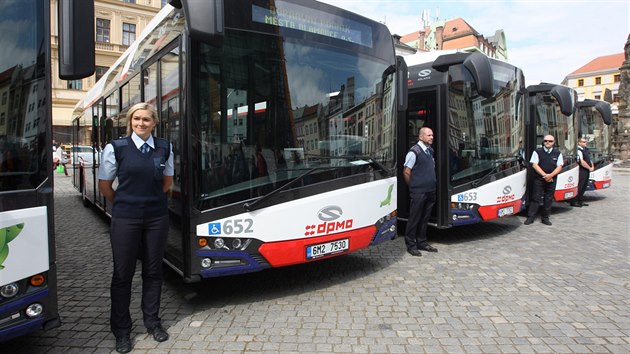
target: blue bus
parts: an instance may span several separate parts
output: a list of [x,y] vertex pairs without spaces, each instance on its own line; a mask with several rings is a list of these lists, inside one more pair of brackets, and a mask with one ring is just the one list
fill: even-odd
[[[0,320],[0,342],[38,330],[54,328],[60,324],[57,302],[57,283],[53,194],[51,96],[51,65],[50,0],[21,0],[1,5],[0,22],[6,30],[0,37],[0,48],[10,55],[0,55]],[[59,76],[63,79],[77,79],[94,73],[93,26],[93,3],[86,1],[60,0],[59,5],[59,36],[54,38],[59,40]]]

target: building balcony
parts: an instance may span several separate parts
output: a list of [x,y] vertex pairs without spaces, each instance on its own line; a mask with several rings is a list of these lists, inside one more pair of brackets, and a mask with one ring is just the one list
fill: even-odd
[[[127,45],[97,41],[95,44],[95,51],[102,51],[111,53],[122,54],[129,46]],[[59,43],[58,42],[58,36],[53,34],[51,37],[51,45],[53,48],[57,48]]]

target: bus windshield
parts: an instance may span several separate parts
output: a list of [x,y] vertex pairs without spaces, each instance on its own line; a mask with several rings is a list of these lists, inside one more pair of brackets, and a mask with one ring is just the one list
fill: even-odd
[[44,13],[43,5],[38,2],[30,1],[26,2],[17,2],[11,6],[4,7],[0,20],[10,28],[12,23],[20,23],[22,28],[29,28],[33,30],[13,30],[3,33],[3,45],[12,54],[3,55],[0,64],[0,192],[36,189],[47,177],[47,157],[53,151],[47,151],[46,133],[50,123],[47,119],[49,115],[47,99],[46,62],[45,33],[45,28],[39,25]]
[[394,77],[387,62],[373,57],[287,36],[280,41],[279,37],[233,30],[226,32],[225,42],[221,51],[200,43],[199,62],[199,145],[198,197],[204,200],[215,199],[210,205],[215,207],[258,196],[301,175],[307,170],[318,168],[299,186],[366,172],[369,168],[368,162],[363,160],[368,157],[388,167],[392,167],[394,160],[394,142],[392,138],[395,112],[392,90]]
[[522,137],[524,126],[523,104],[517,104],[519,89],[524,86],[524,79],[520,70],[512,66],[493,61],[492,65],[494,77],[494,95],[488,99],[479,95],[471,76],[461,65],[450,69],[451,81],[448,106],[449,112],[449,163],[451,174],[451,185],[458,186],[475,181],[489,174],[513,167],[522,147]]
[[542,146],[542,140],[545,135],[549,134],[555,137],[555,146],[559,149],[563,156],[565,163],[565,167],[573,159],[576,153],[576,130],[574,124],[573,116],[565,116],[561,111],[560,105],[550,92],[541,92],[537,94],[539,104],[535,107],[536,125],[536,147]]
[[579,113],[581,121],[581,136],[587,139],[587,145],[591,153],[591,159],[596,163],[606,158],[609,154],[608,150],[610,146],[609,135],[609,126],[605,124],[601,114],[597,111],[595,107],[587,107],[583,108],[580,108]]

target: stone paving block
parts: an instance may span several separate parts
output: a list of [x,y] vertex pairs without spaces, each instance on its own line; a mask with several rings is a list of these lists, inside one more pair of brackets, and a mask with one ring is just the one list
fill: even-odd
[[[627,353],[630,346],[630,268],[628,262],[628,225],[614,220],[626,220],[630,212],[630,175],[616,176],[612,189],[588,195],[590,207],[575,209],[557,202],[552,211],[553,227],[546,227],[538,222],[528,226],[521,225],[525,217],[517,216],[493,222],[445,230],[429,230],[429,238],[441,251],[436,254],[424,253],[420,259],[406,255],[402,238],[350,255],[304,265],[271,270],[240,278],[214,279],[198,284],[183,284],[176,274],[167,274],[163,290],[162,315],[172,339],[159,345],[147,335],[142,325],[139,298],[141,284],[138,271],[133,286],[132,316],[135,353],[331,353]],[[3,351],[32,353],[111,352],[114,345],[108,322],[111,259],[108,225],[89,208],[84,208],[76,191],[64,176],[55,176],[55,199],[60,312],[64,325],[47,332],[40,332],[3,343]]]

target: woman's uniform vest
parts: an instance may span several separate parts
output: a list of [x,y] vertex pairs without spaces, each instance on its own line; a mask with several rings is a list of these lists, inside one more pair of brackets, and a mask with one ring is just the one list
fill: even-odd
[[163,173],[170,154],[170,147],[167,140],[154,137],[155,149],[150,149],[145,155],[137,148],[130,137],[112,141],[118,167],[118,184],[112,212],[112,217],[129,218],[149,218],[163,216],[168,214],[168,206],[167,195],[163,190]]

